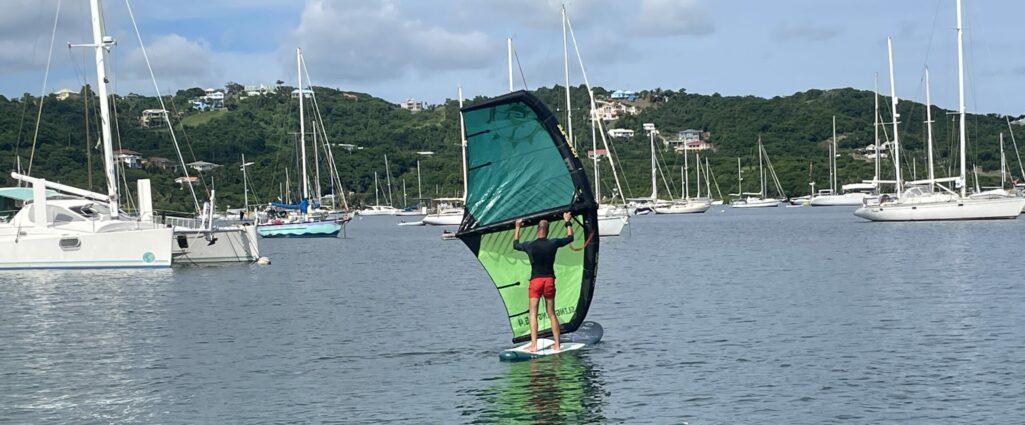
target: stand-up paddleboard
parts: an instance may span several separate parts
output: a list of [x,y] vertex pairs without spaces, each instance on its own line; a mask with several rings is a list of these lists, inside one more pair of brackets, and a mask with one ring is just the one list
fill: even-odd
[[556,351],[554,348],[554,340],[546,338],[539,338],[537,345],[536,350],[532,352],[526,350],[529,345],[529,342],[511,349],[505,350],[499,353],[500,360],[505,361],[520,361],[533,359],[556,354],[571,352],[599,342],[603,334],[603,329],[600,324],[593,322],[585,322],[573,333],[560,335],[560,350]]
[[[502,360],[517,360],[555,354],[550,348],[553,320],[560,325],[561,352],[575,351],[601,339],[601,326],[584,322],[592,299],[596,275],[599,244],[597,206],[586,172],[566,138],[553,113],[534,96],[525,91],[518,91],[461,109],[461,124],[466,152],[466,187],[464,215],[456,235],[471,251],[487,272],[502,299],[516,347],[502,352]],[[532,353],[525,350],[530,340],[528,286],[532,267],[526,253],[512,249],[515,224],[520,218],[524,221],[519,234],[521,242],[537,239],[539,220],[549,221],[549,238],[565,238],[572,227],[573,242],[557,250],[553,268],[555,279],[555,318],[543,313],[537,319],[538,336],[549,340]],[[564,221],[564,212],[570,212],[570,220]]]

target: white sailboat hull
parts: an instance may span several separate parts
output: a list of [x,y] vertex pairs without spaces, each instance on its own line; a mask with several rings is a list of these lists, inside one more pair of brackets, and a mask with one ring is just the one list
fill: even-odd
[[171,247],[172,230],[168,228],[99,232],[79,232],[50,227],[43,229],[27,227],[20,228],[11,227],[0,230],[0,270],[23,269],[161,268],[170,267],[172,258]]
[[598,230],[599,236],[619,236],[625,227],[629,222],[629,218],[626,216],[607,216],[598,218]]
[[393,216],[399,213],[399,210],[396,208],[388,206],[372,206],[372,207],[358,211],[358,214],[362,216]]
[[779,206],[779,200],[771,199],[750,199],[746,200],[736,201],[730,204],[732,208],[754,208],[777,207]]
[[234,225],[232,226],[218,227],[209,232],[201,230],[181,228],[175,229],[173,245],[173,260],[175,264],[196,264],[238,262],[245,263],[258,261],[259,257],[258,240],[256,225]]
[[954,196],[947,196],[940,200],[931,200],[924,202],[906,202],[867,206],[860,207],[854,212],[855,216],[873,221],[934,221],[957,220],[1012,219],[1017,218],[1025,206],[1025,198],[964,199]]
[[432,214],[426,215],[422,221],[425,225],[448,226],[456,226],[461,224],[463,216],[461,212],[457,214],[450,213],[440,214]]
[[818,207],[829,206],[859,206],[863,205],[865,199],[871,195],[860,193],[850,193],[838,195],[823,195],[812,198],[809,203],[812,206]]
[[689,203],[685,204],[672,204],[665,206],[659,206],[654,208],[655,214],[684,214],[703,213],[708,210],[711,206],[710,204],[702,203]]

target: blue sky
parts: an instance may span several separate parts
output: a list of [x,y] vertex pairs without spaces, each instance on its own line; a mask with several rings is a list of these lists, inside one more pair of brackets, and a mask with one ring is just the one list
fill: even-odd
[[[562,82],[562,40],[558,1],[502,0],[371,1],[350,0],[180,0],[131,2],[162,90],[222,86],[225,82],[270,83],[280,79],[295,85],[294,47],[301,46],[315,84],[370,93],[395,102],[411,97],[435,103],[454,97],[459,84],[468,96],[501,94],[506,88],[505,37],[512,37],[529,88]],[[567,0],[568,9],[591,82],[604,87],[636,90],[659,87],[706,94],[776,96],[807,90],[846,87],[872,89],[874,73],[879,72],[881,92],[889,93],[886,59],[886,36],[894,37],[897,94],[901,98],[923,100],[922,71],[930,66],[934,102],[951,109],[956,106],[955,0],[782,0],[774,2],[729,0]],[[1025,59],[1020,45],[1025,36],[1019,17],[1025,16],[1025,1],[965,1],[968,111],[1025,114]],[[40,93],[57,0],[7,0],[0,21],[0,94]],[[66,43],[88,40],[87,0],[63,0],[47,91],[81,86],[91,65],[84,51],[68,51]],[[104,4],[108,32],[119,41],[111,60],[117,92],[153,94],[123,0],[109,0]],[[575,85],[583,82],[574,60],[570,77]]]

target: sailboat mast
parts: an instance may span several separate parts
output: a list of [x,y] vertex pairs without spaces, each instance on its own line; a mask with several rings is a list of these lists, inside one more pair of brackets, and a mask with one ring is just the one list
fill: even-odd
[[[599,203],[601,202],[600,179],[600,170],[598,158],[596,141],[597,137],[597,126],[596,126],[594,114],[592,112],[591,117],[592,141],[592,154],[595,184],[594,185],[594,194],[595,198]],[[607,156],[610,153],[606,152]]]
[[684,187],[684,199],[689,199],[689,168],[687,147],[684,143],[684,160],[685,158],[684,171],[683,181]]
[[[465,202],[468,193],[467,178],[467,174],[468,170],[467,165],[467,143],[463,116],[460,111],[460,126],[461,144],[463,192],[462,197]],[[462,94],[461,85],[458,89],[458,97],[460,110],[463,108],[463,94]]]
[[422,186],[421,177],[420,162],[418,158],[417,161],[417,171],[418,193],[418,202],[422,202],[423,197],[422,196]]
[[892,38],[888,38],[888,56],[889,72],[891,91],[891,96],[892,122],[894,136],[893,143],[891,144],[893,155],[895,168],[896,196],[899,198],[902,192],[902,180],[900,166],[900,148],[898,130],[899,115],[897,111],[898,100],[895,90],[895,81],[893,67]]
[[[710,192],[711,185],[710,181],[711,181],[711,173],[708,159],[706,156],[705,162],[705,166],[704,170],[706,174],[705,176],[706,192],[708,197],[712,199],[711,190]],[[718,191],[718,185],[717,188]],[[720,196],[721,199],[721,193]]]
[[384,160],[386,168],[387,197],[387,201],[389,205],[393,206],[393,202],[392,183],[390,179],[390,168],[386,153],[384,156]]
[[507,37],[507,58],[508,80],[508,91],[510,92],[514,91],[513,76],[513,54],[512,41],[511,37]]
[[[302,166],[301,173],[303,199],[309,199],[309,186],[307,176],[307,162],[305,146],[305,133],[304,110],[304,94],[301,67],[301,48],[297,48],[297,64],[298,86],[298,97],[300,125],[300,146],[301,166]],[[305,214],[306,210],[301,212]]]
[[244,154],[241,154],[242,162],[242,167],[244,186],[244,207],[246,214],[248,214],[249,208],[248,200],[247,171],[246,169],[247,167],[245,160]]
[[317,140],[317,122],[313,120],[313,134],[312,132],[313,139],[312,144],[314,155],[314,167],[315,171],[314,190],[316,197],[316,201],[319,203],[321,195],[323,194],[321,186],[319,151]]
[[101,124],[104,158],[104,168],[107,184],[108,206],[112,217],[117,217],[119,213],[119,198],[117,180],[115,174],[115,165],[113,155],[109,100],[107,89],[107,79],[105,67],[105,51],[107,47],[113,44],[113,40],[105,40],[103,34],[104,30],[101,16],[99,0],[90,0],[90,7],[93,41],[94,57],[97,76],[97,92],[99,99]]
[[763,149],[761,139],[759,136],[758,143],[759,166],[760,188],[760,196],[763,198],[767,197],[767,189],[765,179],[764,169],[763,164]]
[[874,182],[876,193],[878,193],[881,185],[879,182],[881,178],[880,172],[881,172],[880,166],[881,167],[879,135],[879,106],[878,83],[878,73],[876,73],[874,80],[874,148],[875,158],[874,165],[875,167]]
[[651,178],[652,192],[651,196],[653,202],[657,200],[657,192],[656,169],[656,157],[654,139],[654,130],[649,132],[650,137],[651,155]]
[[963,199],[966,195],[966,130],[964,90],[964,75],[963,42],[962,19],[961,0],[957,0],[957,12],[956,16],[957,24],[956,28],[957,36],[958,64],[958,81],[959,103],[959,131],[960,163],[960,176],[962,181],[960,193]]
[[933,137],[932,126],[933,122],[931,114],[931,107],[930,80],[928,67],[925,67],[925,74],[926,97],[927,133],[927,145],[928,175],[930,191],[934,190],[935,181],[934,164]]
[[837,194],[837,178],[838,170],[836,161],[837,151],[836,123],[836,119],[835,114],[832,118],[832,152],[830,157],[832,186],[832,194]]
[[701,198],[701,176],[702,170],[700,157],[700,153],[696,151],[696,174],[697,180],[696,184],[697,192],[697,198]]
[[741,161],[740,157],[737,158],[738,174],[738,197],[742,197],[743,196],[742,185],[741,162]]
[[[566,14],[565,5],[563,5],[561,11],[561,17],[563,38],[564,62],[565,91],[566,99],[567,123],[567,128],[570,146],[576,147],[573,130],[570,85],[569,76],[568,53],[568,45],[566,23]],[[593,118],[592,120],[592,128],[593,126]]]
[[380,205],[379,198],[379,192],[380,194],[378,179],[378,174],[375,170],[374,174],[375,194],[375,205]]
[[1005,153],[1004,148],[1004,139],[1002,131],[1000,134],[1000,150],[1001,172],[1001,189],[1006,188],[1007,174],[1007,165]]

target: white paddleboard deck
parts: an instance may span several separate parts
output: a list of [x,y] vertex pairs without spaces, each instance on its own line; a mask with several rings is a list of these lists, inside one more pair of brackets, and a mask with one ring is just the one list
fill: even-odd
[[554,348],[554,342],[552,339],[542,338],[538,340],[536,350],[532,352],[528,351],[529,342],[520,346],[500,352],[499,356],[501,360],[510,361],[526,360],[562,353],[578,350],[586,345],[582,343],[569,343],[565,342],[561,343],[560,350],[556,351]]

